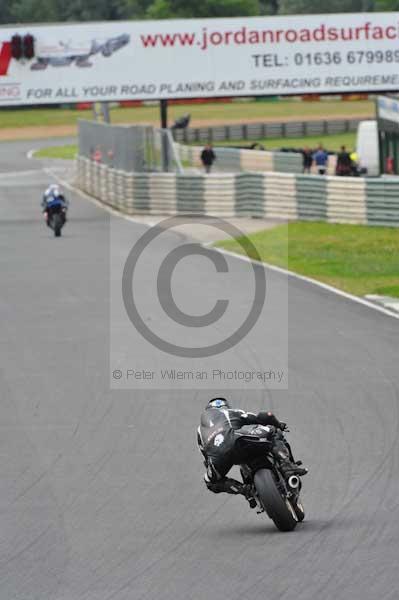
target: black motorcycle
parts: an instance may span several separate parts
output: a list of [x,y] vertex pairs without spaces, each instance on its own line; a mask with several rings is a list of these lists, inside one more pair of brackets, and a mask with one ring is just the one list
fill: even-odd
[[281,472],[278,464],[271,450],[272,446],[272,438],[276,435],[283,436],[273,426],[249,425],[235,431],[238,438],[236,443],[245,459],[245,463],[240,465],[240,471],[244,484],[251,486],[253,495],[258,505],[258,513],[265,512],[274,523],[279,530],[285,532],[294,530],[298,523],[304,520],[305,515],[303,506],[300,500],[300,493],[302,484],[299,476],[293,475],[286,479]]
[[60,237],[62,228],[66,221],[66,210],[64,206],[60,203],[61,204],[55,204],[47,208],[46,212],[46,216],[47,224],[54,232],[54,237]]

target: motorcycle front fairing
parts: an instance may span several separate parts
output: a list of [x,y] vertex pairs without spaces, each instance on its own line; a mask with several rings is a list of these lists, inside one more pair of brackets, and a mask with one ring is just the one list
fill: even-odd
[[60,209],[65,208],[65,204],[63,200],[62,199],[57,197],[47,202],[47,210],[53,210],[59,207]]

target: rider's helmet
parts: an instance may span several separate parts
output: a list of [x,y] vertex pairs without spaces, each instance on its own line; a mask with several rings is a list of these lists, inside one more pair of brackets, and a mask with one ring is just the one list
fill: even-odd
[[59,196],[60,194],[59,186],[56,184],[51,184],[48,189],[48,193],[55,197]]
[[225,408],[229,409],[231,408],[229,403],[225,398],[221,398],[217,397],[219,398],[214,398],[209,401],[206,408],[216,408],[220,409],[221,408]]

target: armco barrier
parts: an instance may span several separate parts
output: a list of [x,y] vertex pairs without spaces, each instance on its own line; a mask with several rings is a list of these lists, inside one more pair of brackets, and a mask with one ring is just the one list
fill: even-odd
[[308,220],[319,220],[331,222],[399,226],[399,179],[391,178],[370,179],[291,174],[270,172],[266,173],[255,172],[200,174],[178,174],[164,173],[134,174],[116,170],[81,157],[77,158],[77,186],[104,203],[128,214],[157,214],[164,215],[187,214],[203,214],[222,217],[245,216]]
[[200,143],[220,141],[241,140],[255,141],[267,138],[275,138],[304,137],[314,135],[322,135],[335,134],[347,132],[355,132],[361,119],[357,118],[353,119],[345,119],[298,121],[274,122],[266,122],[223,125],[219,125],[208,127],[177,129],[173,129],[173,136],[177,142],[190,143]]
[[372,223],[390,225],[394,220],[399,221],[398,210],[399,186],[399,179],[393,179],[383,178],[380,180],[366,179],[366,217],[368,223]]

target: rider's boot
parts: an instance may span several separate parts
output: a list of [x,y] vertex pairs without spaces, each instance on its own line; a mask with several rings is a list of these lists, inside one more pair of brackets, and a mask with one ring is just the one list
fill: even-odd
[[280,461],[280,469],[284,476],[287,478],[293,475],[302,476],[306,475],[308,473],[308,469],[299,466],[295,463],[292,462],[288,459]]
[[253,497],[249,497],[251,498],[247,498],[247,500],[251,509],[252,509],[256,508],[257,504],[256,499]]
[[243,494],[248,502],[251,509],[256,508],[257,504],[256,500],[253,494],[253,490],[252,485],[248,484],[247,484],[243,486]]
[[274,449],[274,454],[277,459],[281,471],[286,478],[290,477],[291,475],[295,475],[302,476],[306,475],[308,471],[306,468],[301,467],[298,463],[302,461],[294,462],[291,460],[289,452],[286,446],[281,442],[277,442]]

